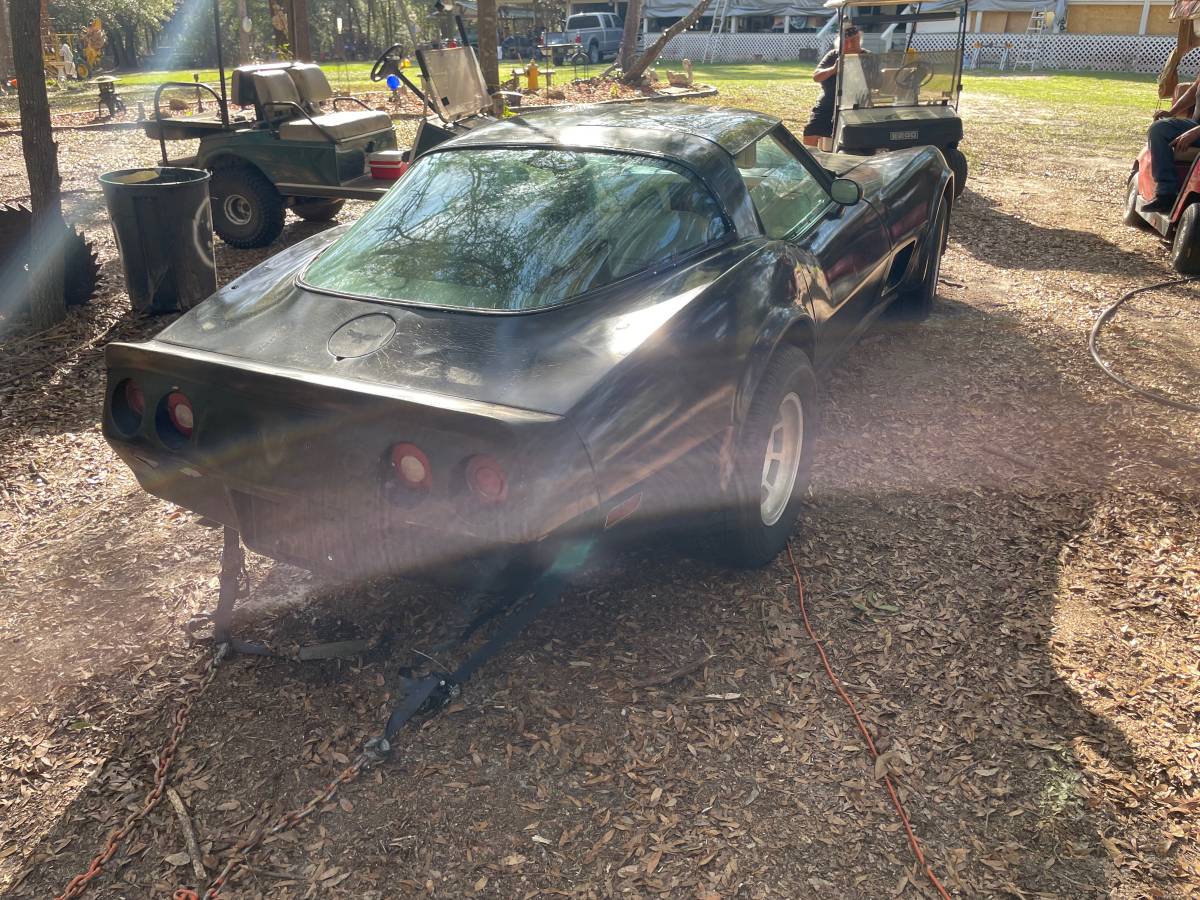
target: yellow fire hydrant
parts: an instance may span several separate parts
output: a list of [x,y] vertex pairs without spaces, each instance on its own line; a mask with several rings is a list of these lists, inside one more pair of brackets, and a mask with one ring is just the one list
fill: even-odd
[[535,91],[539,88],[539,70],[536,61],[531,60],[526,70],[528,86],[528,90]]

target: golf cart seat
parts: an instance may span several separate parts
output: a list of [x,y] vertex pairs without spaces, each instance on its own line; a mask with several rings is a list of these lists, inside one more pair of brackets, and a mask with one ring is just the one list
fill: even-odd
[[287,141],[328,141],[339,142],[391,129],[391,118],[385,113],[367,110],[322,113],[318,104],[321,99],[331,98],[333,93],[318,66],[303,67],[316,70],[317,79],[310,73],[302,73],[299,78],[309,96],[302,96],[297,79],[290,73],[296,66],[265,66],[261,67],[241,67],[233,73],[233,102],[239,105],[253,104],[260,120],[277,127],[280,139]]

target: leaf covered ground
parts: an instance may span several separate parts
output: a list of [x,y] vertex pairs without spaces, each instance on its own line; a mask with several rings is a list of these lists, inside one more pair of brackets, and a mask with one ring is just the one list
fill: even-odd
[[[1087,356],[1086,333],[1099,310],[1126,289],[1171,275],[1161,243],[1119,223],[1125,175],[1154,102],[1149,85],[1095,78],[1090,93],[1071,79],[977,79],[964,99],[972,177],[955,214],[937,314],[922,328],[876,328],[827,378],[813,492],[794,540],[816,629],[876,737],[884,762],[873,765],[801,628],[790,573],[782,562],[760,572],[728,572],[674,542],[623,547],[592,559],[563,596],[441,716],[304,824],[269,841],[228,892],[237,897],[549,896],[794,897],[930,896],[877,775],[893,773],[932,864],[955,897],[1186,897],[1200,894],[1200,421],[1133,398],[1102,377]],[[142,492],[99,435],[103,342],[148,337],[164,323],[131,318],[95,178],[99,171],[154,161],[155,145],[125,135],[66,131],[58,135],[70,216],[97,241],[109,280],[104,296],[45,336],[5,339],[0,385],[0,893],[16,898],[53,897],[144,794],[176,700],[197,675],[203,650],[183,645],[181,623],[215,601],[219,533]],[[243,632],[282,644],[364,637],[374,649],[356,661],[294,664],[235,659],[200,697],[171,777],[195,830],[210,876],[237,840],[274,812],[300,805],[342,768],[382,720],[409,648],[428,649],[453,595],[400,580],[336,585],[252,556],[252,596],[238,620]],[[1139,297],[1104,336],[1105,356],[1138,383],[1198,400],[1197,295],[1189,288]],[[96,897],[161,897],[195,881],[176,811],[163,802],[120,849],[93,891]],[[798,128],[816,94],[798,70],[756,77],[753,67],[706,67],[724,102],[767,109]],[[27,194],[16,136],[0,159],[2,196]],[[217,246],[223,280],[267,255]],[[314,227],[292,220],[282,241],[295,242]],[[1112,116],[1096,98],[1115,84]],[[1145,89],[1144,111],[1128,100]]]

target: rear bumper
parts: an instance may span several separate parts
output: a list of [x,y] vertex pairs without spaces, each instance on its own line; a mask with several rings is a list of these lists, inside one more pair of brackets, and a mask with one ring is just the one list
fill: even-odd
[[[359,576],[444,570],[496,552],[520,554],[556,535],[594,529],[598,501],[594,475],[585,449],[569,423],[556,416],[257,365],[210,353],[151,342],[138,345],[116,344],[107,347],[108,380],[103,421],[105,437],[149,493],[239,530],[252,551],[306,568]],[[507,475],[507,500],[495,506],[482,505],[465,484],[466,460],[481,453],[500,461]],[[390,460],[391,447],[400,442],[413,443],[427,455],[432,473],[428,487],[414,492],[398,481]],[[188,439],[171,431],[164,400],[174,390],[186,394],[194,410],[194,431]],[[135,379],[144,396],[144,413],[136,423],[114,417],[114,404],[127,378]]]

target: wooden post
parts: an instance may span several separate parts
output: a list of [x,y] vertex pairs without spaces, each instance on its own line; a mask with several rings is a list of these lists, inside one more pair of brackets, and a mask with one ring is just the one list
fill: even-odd
[[29,182],[33,217],[29,296],[26,300],[34,330],[44,330],[65,317],[64,284],[64,238],[66,231],[62,215],[57,149],[53,137],[42,53],[41,5],[39,0],[10,0],[10,21],[15,71],[18,81],[22,147]]

